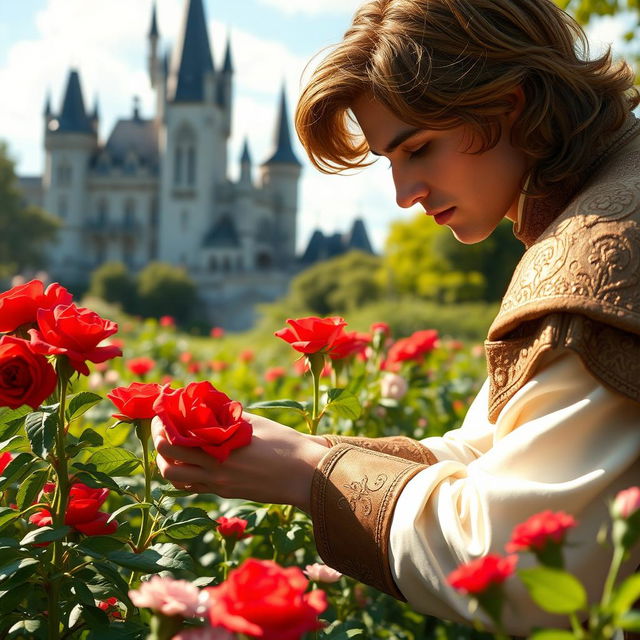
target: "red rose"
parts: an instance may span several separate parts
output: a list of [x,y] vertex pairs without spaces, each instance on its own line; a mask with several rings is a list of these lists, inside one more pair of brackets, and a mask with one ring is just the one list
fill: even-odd
[[[109,495],[109,489],[95,489],[81,483],[76,483],[70,488],[69,499],[65,515],[65,523],[88,536],[101,535],[108,535],[114,533],[119,524],[114,520],[107,524],[110,514],[98,510]],[[53,521],[50,509],[42,508],[29,517],[29,522],[38,526],[50,526]],[[49,494],[51,489],[51,483],[48,483]]]
[[525,522],[519,524],[514,528],[510,540],[505,547],[507,552],[515,552],[521,550],[542,550],[549,542],[559,544],[563,542],[566,531],[570,528],[575,527],[577,523],[573,517],[563,512],[554,512],[547,510],[529,517]]
[[255,352],[249,349],[244,349],[246,350],[241,351],[239,355],[239,359],[244,363],[250,363],[254,360],[255,356]]
[[119,420],[128,421],[138,419],[149,419],[154,417],[155,413],[153,405],[163,389],[162,385],[153,383],[141,383],[135,382],[126,387],[118,387],[108,394],[107,396],[121,413],[113,414],[113,417]]
[[342,331],[334,342],[329,355],[332,360],[339,360],[344,359],[355,354],[363,353],[370,342],[370,338],[367,334],[356,332],[348,332]]
[[159,325],[162,327],[167,328],[175,328],[176,325],[175,320],[172,316],[168,315],[165,315],[160,317],[159,321]]
[[226,361],[220,360],[215,360],[210,363],[210,365],[212,370],[216,372],[222,372],[228,369],[229,365]]
[[224,329],[221,327],[213,327],[210,332],[210,336],[213,338],[222,338],[224,335]]
[[126,364],[129,371],[135,375],[143,377],[150,371],[155,367],[156,363],[154,359],[144,356],[133,358],[129,359]]
[[63,287],[57,283],[50,284],[45,291],[43,283],[38,280],[33,280],[25,284],[14,287],[8,291],[0,294],[0,332],[8,332],[13,331],[22,325],[36,323],[38,309],[51,309],[58,305],[67,305],[72,303],[72,295]]
[[32,347],[38,352],[45,354],[63,354],[67,356],[72,367],[81,374],[88,375],[89,371],[86,361],[100,363],[115,357],[122,355],[121,348],[112,345],[98,346],[103,340],[117,332],[117,324],[101,317],[93,311],[72,304],[65,306],[60,305],[52,309],[39,309],[37,317],[39,329],[30,329]]
[[0,405],[14,409],[24,405],[28,405],[35,409],[55,390],[57,379],[54,369],[45,357],[34,352],[29,342],[9,335],[0,337]]
[[450,573],[447,579],[450,585],[461,592],[469,594],[481,594],[493,585],[500,584],[513,574],[517,561],[517,555],[503,557],[496,554],[490,554],[462,566]]
[[247,520],[237,517],[233,517],[229,518],[224,516],[216,517],[217,525],[217,530],[223,537],[228,538],[242,539],[250,536],[244,533],[248,524]]
[[372,333],[381,333],[385,336],[389,336],[391,332],[390,326],[384,322],[376,322],[371,325],[370,329]]
[[435,348],[438,338],[438,334],[436,330],[425,330],[415,332],[409,337],[397,340],[390,348],[387,357],[386,365],[392,365],[406,361],[421,361],[424,356]]
[[634,515],[638,511],[640,510],[640,487],[635,486],[618,492],[615,498],[612,507],[612,512],[617,518],[627,519]]
[[0,473],[2,473],[10,462],[12,461],[13,457],[13,455],[9,452],[2,452],[4,453],[0,453]]
[[265,381],[272,382],[277,380],[285,376],[287,372],[284,367],[271,367],[266,370],[264,374]]
[[298,319],[287,319],[288,327],[275,332],[276,336],[287,342],[296,350],[305,354],[311,354],[330,351],[346,323],[342,317],[321,318],[312,316]]
[[238,569],[231,571],[227,580],[219,586],[207,589],[210,598],[209,615],[211,625],[267,640],[297,640],[307,632],[323,628],[316,617],[327,608],[326,594],[321,590],[315,590],[304,594],[309,582],[298,567],[284,568],[272,561],[249,558]]
[[168,439],[173,445],[192,447],[199,447],[223,463],[232,450],[249,444],[252,434],[251,424],[242,417],[243,408],[239,402],[231,401],[227,395],[217,390],[209,381],[193,382],[184,388],[174,390],[164,389],[154,404],[154,410],[163,422]]

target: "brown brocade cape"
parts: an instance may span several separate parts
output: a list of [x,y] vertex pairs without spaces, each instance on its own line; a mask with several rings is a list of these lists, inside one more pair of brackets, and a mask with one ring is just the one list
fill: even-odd
[[575,351],[594,377],[610,388],[640,403],[640,121],[630,114],[623,127],[601,145],[577,189],[568,193],[561,187],[542,199],[526,198],[515,234],[528,248],[516,269],[485,343],[490,384],[489,397],[489,419],[494,423],[505,405],[533,375],[542,359],[551,352]]

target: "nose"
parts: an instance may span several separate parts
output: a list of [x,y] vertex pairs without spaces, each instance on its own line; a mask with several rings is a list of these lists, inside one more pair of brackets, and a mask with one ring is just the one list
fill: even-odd
[[396,193],[396,201],[399,207],[404,208],[409,208],[425,199],[429,193],[429,189],[423,180],[415,176],[408,175],[394,169],[393,176]]

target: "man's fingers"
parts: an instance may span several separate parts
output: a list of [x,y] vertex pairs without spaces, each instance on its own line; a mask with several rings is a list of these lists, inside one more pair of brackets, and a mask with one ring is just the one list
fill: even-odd
[[206,480],[202,468],[196,465],[182,464],[176,464],[167,460],[159,454],[156,459],[156,463],[160,472],[163,477],[173,483],[178,483],[194,485],[195,484],[203,484]]

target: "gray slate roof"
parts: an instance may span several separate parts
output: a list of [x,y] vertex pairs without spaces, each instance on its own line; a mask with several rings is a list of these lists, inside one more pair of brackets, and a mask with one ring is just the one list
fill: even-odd
[[156,172],[158,168],[158,151],[156,125],[153,120],[146,120],[139,118],[119,120],[110,135],[105,146],[112,164],[116,166],[122,166],[129,151],[133,150],[136,154],[140,163]]
[[326,235],[317,229],[313,234],[300,260],[301,265],[306,266],[335,257],[355,249],[372,254],[374,253],[370,243],[368,237],[364,223],[361,219],[356,219],[350,232],[345,234],[335,233],[331,235]]
[[300,162],[295,155],[292,148],[291,139],[289,129],[287,107],[284,86],[281,91],[279,115],[276,128],[274,144],[275,149],[272,155],[263,165],[284,164],[302,166]]
[[60,115],[57,117],[59,125],[54,133],[67,132],[93,133],[93,128],[85,109],[80,82],[79,75],[76,70],[71,70],[69,75]]
[[228,216],[225,216],[219,220],[205,236],[203,242],[203,246],[209,248],[240,248],[240,243],[236,227],[232,219]]

